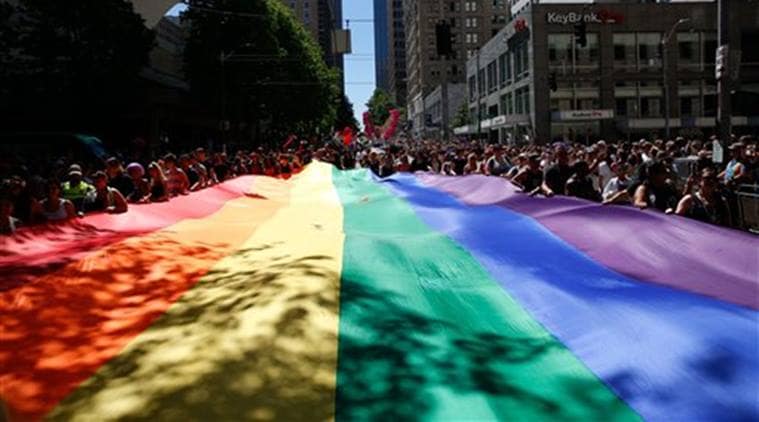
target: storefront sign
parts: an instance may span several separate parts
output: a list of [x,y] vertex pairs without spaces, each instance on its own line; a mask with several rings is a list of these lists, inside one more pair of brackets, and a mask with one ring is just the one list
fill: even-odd
[[546,14],[546,22],[550,24],[567,25],[571,25],[583,22],[585,23],[606,24],[618,24],[623,22],[623,14],[613,12],[606,10],[602,10],[597,12],[588,12],[582,13],[572,12],[564,13],[550,12]]
[[573,121],[594,120],[611,119],[615,116],[613,110],[609,109],[603,110],[574,110],[554,112],[552,115],[554,121]]

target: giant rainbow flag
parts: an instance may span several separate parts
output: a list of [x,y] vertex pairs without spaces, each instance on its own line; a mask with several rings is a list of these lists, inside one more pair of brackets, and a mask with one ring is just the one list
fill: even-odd
[[9,420],[53,419],[70,421],[375,420],[628,421],[702,421],[759,420],[759,242],[756,237],[673,217],[621,207],[604,207],[569,198],[539,199],[519,195],[502,179],[475,176],[459,178],[408,174],[377,181],[367,170],[340,171],[316,162],[290,181],[246,176],[168,203],[136,206],[125,215],[93,215],[74,225],[27,231],[3,242],[0,257],[0,397]]

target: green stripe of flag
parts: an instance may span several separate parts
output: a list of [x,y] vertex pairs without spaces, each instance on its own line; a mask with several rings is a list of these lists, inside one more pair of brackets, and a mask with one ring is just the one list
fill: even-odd
[[338,420],[567,420],[637,420],[638,416],[495,283],[469,253],[447,237],[430,229],[417,218],[409,205],[369,179],[365,170],[333,173],[333,179],[344,207],[346,238],[340,296],[340,313],[336,415]]

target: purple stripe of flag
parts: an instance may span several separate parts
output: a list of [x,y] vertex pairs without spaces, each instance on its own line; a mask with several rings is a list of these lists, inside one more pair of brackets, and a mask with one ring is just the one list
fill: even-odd
[[641,211],[631,207],[619,206],[604,206],[578,199],[565,197],[543,198],[526,196],[504,179],[478,175],[463,177],[449,177],[418,173],[418,178],[425,184],[453,195],[464,203],[471,205],[495,205],[505,207],[535,219],[556,235],[602,264],[618,272],[642,281],[649,281],[710,296],[759,310],[759,238],[746,233],[722,228],[675,216],[670,216],[654,211]]

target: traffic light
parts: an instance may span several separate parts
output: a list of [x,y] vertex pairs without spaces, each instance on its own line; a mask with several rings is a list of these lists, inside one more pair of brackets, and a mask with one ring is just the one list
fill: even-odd
[[555,92],[558,88],[557,83],[556,72],[552,72],[549,76],[549,87],[551,92]]
[[450,26],[447,21],[442,21],[436,24],[436,36],[437,52],[438,56],[450,56],[452,52],[452,44],[451,40],[452,36]]
[[583,47],[587,47],[587,28],[586,23],[583,21],[575,24],[574,29],[575,41],[578,46]]

